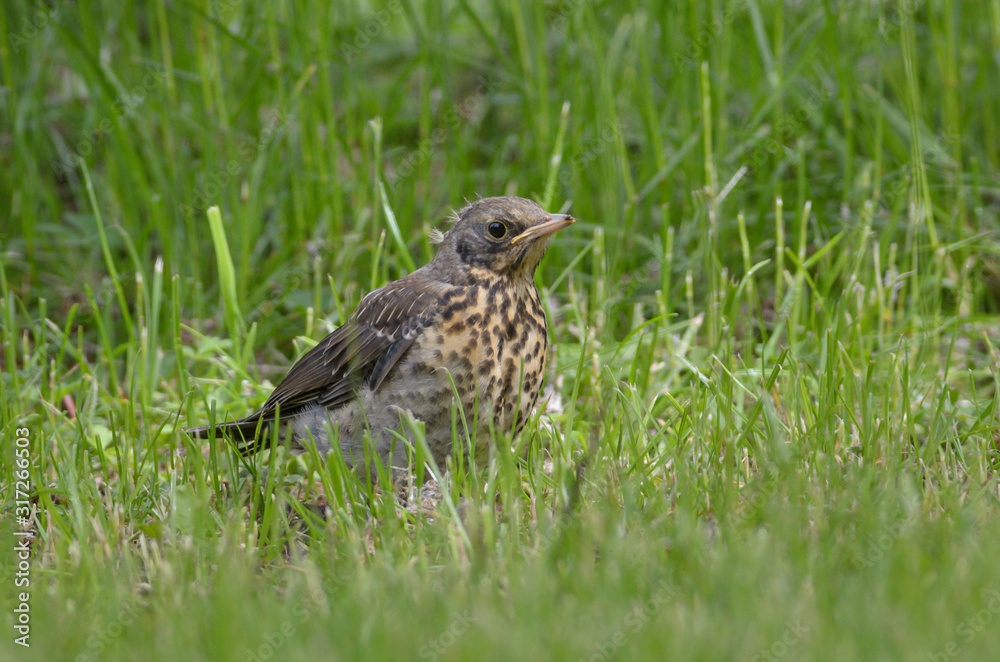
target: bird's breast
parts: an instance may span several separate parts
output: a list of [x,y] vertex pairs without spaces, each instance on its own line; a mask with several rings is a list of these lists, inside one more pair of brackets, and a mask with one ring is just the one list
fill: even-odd
[[[477,396],[492,407],[493,422],[499,431],[518,433],[535,404],[543,375],[547,348],[547,321],[533,282],[514,282],[497,278],[483,282],[475,291],[474,303],[464,316],[451,322],[450,327],[465,335],[465,345],[471,348],[467,355],[473,366],[473,376],[467,384],[465,392],[459,391],[467,412]],[[464,363],[458,367],[463,369],[467,367]]]
[[481,281],[477,286],[463,288],[450,297],[441,310],[439,323],[429,326],[411,352],[408,361],[411,365],[435,371],[441,387],[450,389],[452,380],[470,424],[477,416],[481,428],[488,428],[490,418],[498,431],[518,433],[536,403],[544,371],[547,346],[546,318],[533,282],[520,284],[495,278]]

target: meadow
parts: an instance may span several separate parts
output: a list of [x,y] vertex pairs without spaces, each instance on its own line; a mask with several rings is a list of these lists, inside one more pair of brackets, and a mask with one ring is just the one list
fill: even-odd
[[[0,633],[4,660],[582,660],[990,660],[1000,653],[1000,55],[1000,0],[772,0],[646,1],[409,0],[318,2],[52,0],[0,3]],[[491,457],[476,464],[455,460],[381,490],[313,454],[295,457],[281,447],[244,461],[229,445],[189,439],[184,427],[244,415],[261,404],[295,359],[343,321],[364,294],[426,263],[436,251],[430,237],[466,199],[517,194],[580,219],[554,238],[538,272],[552,346],[542,402],[517,440],[498,436]]]

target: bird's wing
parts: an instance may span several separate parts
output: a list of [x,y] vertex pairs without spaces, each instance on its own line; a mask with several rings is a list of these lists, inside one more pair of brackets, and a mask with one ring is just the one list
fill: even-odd
[[376,389],[407,349],[436,315],[442,301],[448,301],[447,291],[455,288],[440,282],[405,278],[367,294],[348,321],[321,341],[298,361],[274,390],[260,411],[248,418],[273,419],[278,408],[283,416],[311,403],[333,409],[350,400],[363,384]]

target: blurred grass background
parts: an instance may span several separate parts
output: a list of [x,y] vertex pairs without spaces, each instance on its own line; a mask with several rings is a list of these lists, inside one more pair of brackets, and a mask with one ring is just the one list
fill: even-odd
[[[9,626],[0,650],[47,659],[255,659],[321,657],[620,659],[990,659],[1000,646],[993,620],[1000,612],[997,351],[1000,303],[998,160],[1000,2],[900,1],[523,2],[519,0],[254,3],[238,0],[117,2],[5,2],[0,9],[0,253],[4,540],[15,527],[14,429],[31,430],[33,648],[15,647]],[[554,212],[567,208],[582,221],[553,241],[539,272],[556,348],[548,377],[550,405],[532,420],[513,455],[504,443],[486,467],[453,467],[440,509],[408,509],[319,463],[271,454],[267,472],[242,466],[225,448],[194,445],[179,429],[212,416],[241,416],[260,404],[297,355],[342,321],[364,293],[431,259],[428,232],[468,199],[501,193],[532,197]],[[5,620],[12,625],[14,555],[0,554]],[[205,212],[221,207],[214,232]]]

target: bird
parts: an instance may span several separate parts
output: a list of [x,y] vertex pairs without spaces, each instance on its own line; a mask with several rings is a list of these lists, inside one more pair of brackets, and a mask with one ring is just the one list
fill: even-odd
[[[403,277],[367,294],[347,320],[299,359],[259,409],[242,419],[214,425],[215,434],[230,437],[244,456],[261,450],[275,420],[290,433],[292,452],[303,453],[313,444],[321,455],[339,449],[347,465],[359,474],[378,479],[374,458],[395,469],[407,467],[409,454],[401,437],[414,441],[407,417],[424,422],[426,444],[437,467],[445,467],[453,448],[453,403],[459,404],[471,437],[473,460],[487,455],[493,430],[518,436],[539,399],[548,349],[548,326],[534,278],[550,236],[576,222],[571,215],[549,213],[532,200],[511,196],[479,198],[456,213],[457,219],[444,235],[434,259]],[[214,426],[187,429],[193,438],[210,438]]]

